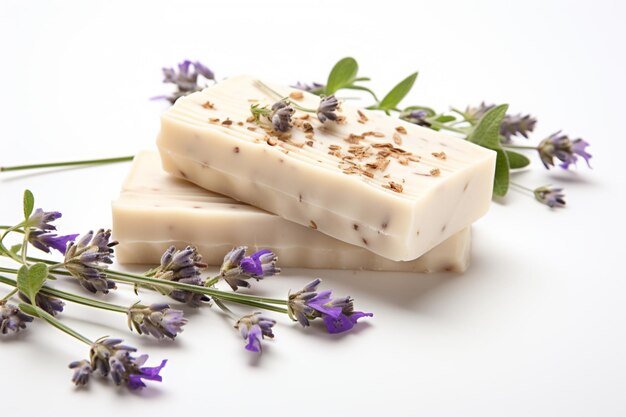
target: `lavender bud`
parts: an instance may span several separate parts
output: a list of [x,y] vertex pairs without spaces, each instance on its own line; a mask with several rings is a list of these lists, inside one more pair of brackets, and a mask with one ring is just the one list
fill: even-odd
[[0,303],[0,334],[6,334],[10,332],[16,333],[26,328],[26,323],[33,322],[33,317],[27,315],[16,306],[11,304]]
[[109,230],[100,229],[95,235],[91,230],[76,242],[71,242],[68,246],[65,254],[64,265],[68,272],[77,279],[82,287],[93,293],[101,292],[106,294],[111,289],[116,288],[114,281],[107,279],[105,272],[108,264],[112,263],[113,252],[113,247],[119,243],[115,241],[110,241],[111,231]]
[[[195,247],[189,246],[181,250],[176,250],[175,246],[170,246],[162,256],[160,266],[155,269],[154,278],[172,281],[179,282],[191,285],[204,286],[204,280],[200,277],[202,269],[207,268],[206,264],[202,262],[202,258]],[[193,307],[198,307],[211,299],[205,295],[194,293],[184,290],[176,289],[172,289],[169,293],[170,298]]]
[[562,162],[559,166],[564,169],[568,169],[571,164],[577,164],[578,157],[582,157],[590,168],[589,160],[592,156],[584,150],[590,144],[581,139],[570,140],[567,135],[563,135],[558,131],[542,141],[537,148],[542,162],[547,169],[554,166],[554,157]]
[[153,304],[149,306],[145,306],[137,304],[130,308],[128,314],[129,328],[131,324],[139,334],[147,334],[159,339],[166,337],[174,340],[178,333],[182,332],[182,327],[188,322],[181,310],[171,309],[169,305],[165,304]]
[[290,129],[291,125],[291,118],[294,112],[294,109],[281,100],[281,101],[275,103],[272,107],[272,112],[270,118],[274,130],[281,132],[286,132]]
[[332,96],[325,97],[321,99],[319,106],[317,110],[317,117],[321,123],[325,123],[327,120],[336,121],[338,117],[336,113],[337,109],[339,105],[339,102],[335,96],[331,95]]
[[262,316],[260,312],[256,312],[242,317],[237,321],[234,327],[239,330],[243,338],[247,340],[246,349],[253,352],[261,352],[261,341],[264,337],[273,338],[274,336],[272,328],[276,323],[276,321]]
[[548,186],[543,186],[535,189],[534,194],[535,197],[539,202],[548,206],[551,208],[560,208],[565,207],[566,203],[564,199],[563,188],[555,188]]

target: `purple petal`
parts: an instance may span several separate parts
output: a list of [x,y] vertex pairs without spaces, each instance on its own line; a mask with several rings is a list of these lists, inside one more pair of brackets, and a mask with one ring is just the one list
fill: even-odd
[[131,374],[128,376],[129,380],[127,385],[129,389],[135,390],[136,389],[140,389],[146,387],[142,380],[148,380],[161,382],[162,378],[159,374],[162,368],[166,365],[167,361],[165,358],[158,367],[143,367],[139,369],[140,373],[138,374]]
[[342,308],[337,306],[329,306],[330,299],[332,290],[326,290],[320,292],[313,298],[305,304],[310,307],[319,312],[330,316],[333,318],[338,318],[342,312]]
[[261,342],[260,338],[262,337],[262,332],[261,328],[257,325],[253,325],[249,330],[247,337],[248,337],[248,344],[244,347],[248,350],[254,352],[261,352]]
[[326,314],[323,318],[324,323],[329,333],[333,334],[345,332],[351,330],[360,318],[365,317],[373,317],[373,313],[367,313],[358,311],[354,311],[349,317],[342,313],[337,319],[327,315]]

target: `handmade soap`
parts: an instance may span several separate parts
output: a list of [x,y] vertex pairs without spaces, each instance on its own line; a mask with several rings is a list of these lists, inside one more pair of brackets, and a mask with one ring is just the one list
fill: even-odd
[[218,265],[222,262],[224,254],[236,245],[247,245],[253,250],[261,248],[270,248],[276,252],[281,267],[388,270],[392,271],[435,272],[447,270],[461,272],[469,265],[470,231],[467,227],[416,260],[407,262],[394,262],[373,254],[365,249],[338,241],[310,228],[287,221],[278,216],[203,189],[185,181],[176,178],[162,171],[158,154],[154,152],[142,152],[135,159],[130,173],[125,182],[120,196],[113,204],[113,231],[116,240],[120,242],[116,249],[117,260],[122,263],[136,263],[153,264],[158,263],[163,252],[171,245],[181,247],[187,244],[194,244],[209,264]]
[[[251,118],[251,106],[270,108],[280,98],[249,76],[241,76],[220,82],[214,86],[180,99],[162,115],[160,132],[157,141],[164,170],[212,191],[223,194],[276,214],[285,219],[313,229],[392,260],[413,260],[470,225],[487,211],[491,200],[496,153],[466,141],[390,117],[381,112],[361,110],[346,103],[341,104],[338,121],[320,122],[315,114],[296,110],[291,121],[292,128],[284,133],[273,130],[271,123],[261,118],[261,125]],[[271,84],[271,88],[301,107],[316,109],[321,101],[318,96]]]

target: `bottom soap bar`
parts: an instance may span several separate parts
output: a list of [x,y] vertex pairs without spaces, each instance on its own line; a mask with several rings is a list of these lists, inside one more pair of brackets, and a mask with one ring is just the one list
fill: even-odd
[[416,260],[403,262],[392,261],[376,255],[364,249],[334,239],[312,229],[285,220],[278,216],[218,194],[213,193],[171,176],[162,170],[157,152],[143,152],[136,156],[119,198],[113,202],[113,232],[119,244],[116,248],[116,258],[121,263],[133,263],[152,264],[158,263],[163,252],[171,245],[181,247],[187,244],[195,245],[207,263],[213,265],[220,265],[224,256],[233,246],[246,245],[252,250],[268,248],[276,252],[281,267],[295,267],[329,269],[354,269],[423,272],[456,271],[463,272],[469,265],[470,229],[465,229],[451,237]]

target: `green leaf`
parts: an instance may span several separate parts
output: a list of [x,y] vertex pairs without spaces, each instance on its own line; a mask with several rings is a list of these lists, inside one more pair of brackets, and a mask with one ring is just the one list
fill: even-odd
[[496,149],[497,154],[496,165],[494,180],[493,194],[497,196],[502,197],[506,195],[509,187],[509,175],[510,171],[509,166],[509,161],[506,153],[501,149]]
[[22,244],[16,244],[12,246],[11,245],[10,251],[11,253],[16,254],[19,252],[22,247]]
[[494,186],[493,191],[494,195],[502,197],[508,192],[509,184],[509,173],[510,169],[509,160],[506,153],[501,146],[499,133],[501,123],[508,109],[508,105],[504,104],[493,108],[483,115],[468,137],[469,141],[497,152],[496,166],[494,178]]
[[34,304],[35,297],[42,287],[49,273],[48,266],[43,263],[37,263],[29,267],[23,265],[19,270],[17,276],[17,288],[28,297],[32,304]]
[[512,169],[517,169],[526,167],[530,164],[530,160],[523,154],[508,150],[505,150],[506,154],[508,158],[510,167]]
[[33,305],[23,303],[19,303],[18,306],[20,310],[29,315],[34,317],[38,317],[37,310]]
[[325,93],[326,95],[330,95],[334,93],[338,90],[353,83],[355,81],[358,70],[358,63],[353,57],[345,57],[336,63],[330,73],[326,84]]
[[29,218],[33,211],[34,205],[34,196],[32,192],[30,190],[26,189],[24,192],[23,201],[23,207],[25,220]]
[[508,108],[508,104],[504,104],[495,107],[485,113],[468,137],[468,141],[493,150],[501,149],[500,138],[499,134],[500,130],[500,126]]
[[435,119],[436,122],[443,123],[451,122],[456,120],[456,117],[455,117],[451,115],[441,115]]
[[418,74],[419,73],[415,72],[403,80],[394,87],[380,102],[377,107],[384,110],[391,110],[396,108],[401,101],[410,91],[414,84]]

